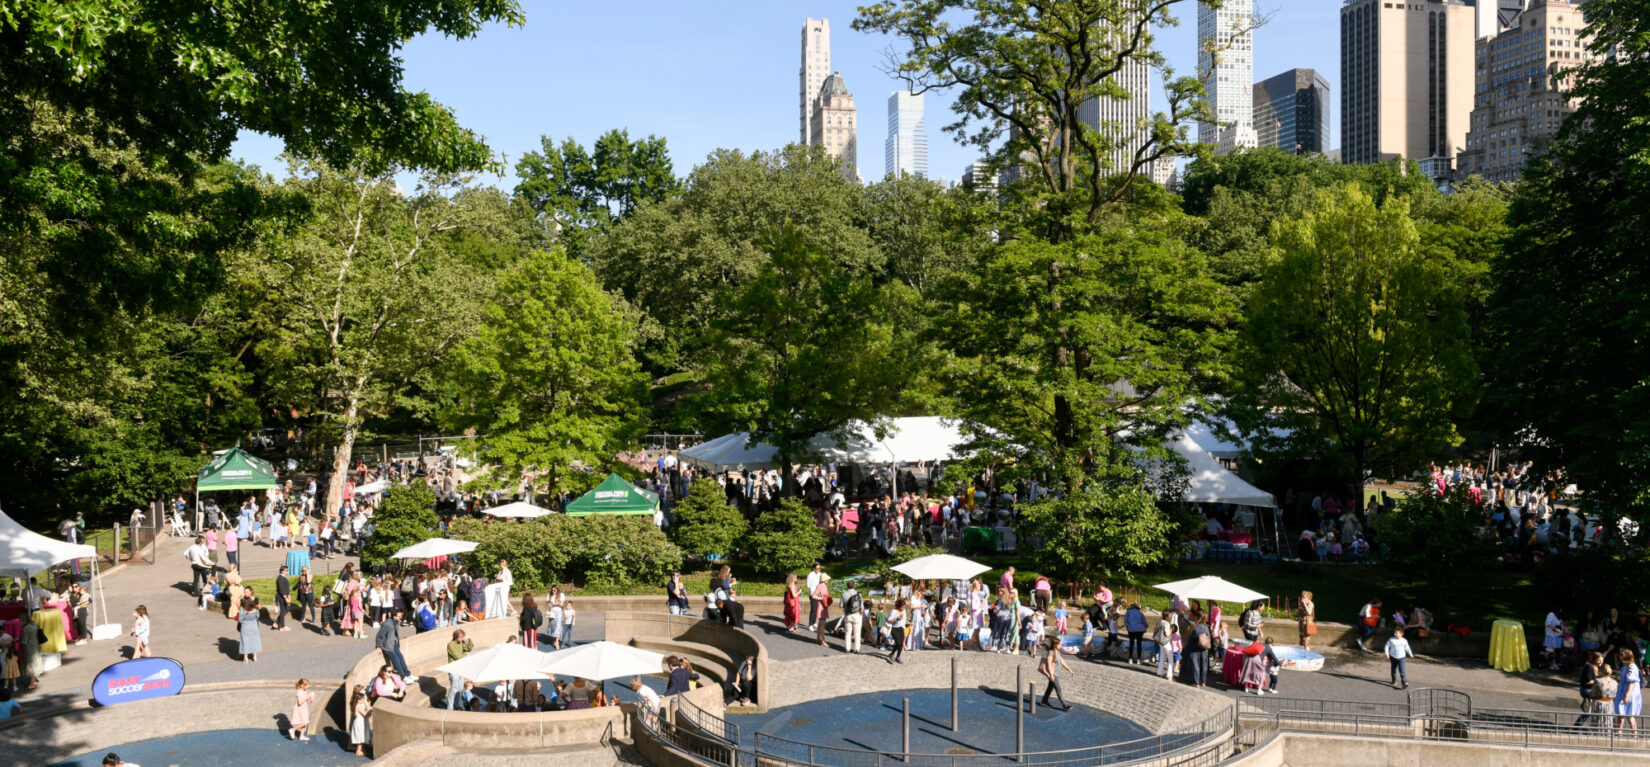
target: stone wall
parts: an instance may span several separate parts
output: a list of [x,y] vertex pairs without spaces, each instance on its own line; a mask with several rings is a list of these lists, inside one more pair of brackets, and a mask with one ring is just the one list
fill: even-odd
[[[612,610],[604,613],[607,641],[626,643],[633,637],[663,637],[678,642],[707,646],[717,650],[726,657],[726,678],[732,679],[742,658],[754,656],[758,683],[758,697],[751,702],[759,708],[765,708],[772,691],[761,683],[770,676],[770,664],[767,650],[754,636],[743,630],[734,629],[724,624],[686,616],[678,616],[667,613]],[[692,647],[682,650],[688,654],[695,654]]]
[[1229,763],[1233,767],[1284,767],[1288,765],[1311,765],[1315,767],[1409,767],[1414,764],[1435,767],[1572,767],[1581,763],[1591,767],[1650,767],[1650,752],[1620,752],[1525,748],[1465,742],[1379,739],[1292,733],[1283,733],[1268,743]]
[[[1035,672],[1036,663],[1029,657],[980,652],[921,651],[904,653],[904,664],[890,665],[878,655],[845,655],[773,664],[771,676],[769,708],[793,705],[820,699],[891,690],[950,688],[950,659],[958,659],[958,687],[1013,690],[1018,667],[1025,682],[1036,681],[1039,696],[1045,680]],[[1061,685],[1067,700],[1133,721],[1155,734],[1171,732],[1231,711],[1231,702],[1223,696],[1164,680],[1134,668],[1082,661],[1070,661],[1074,673],[1061,675]]]

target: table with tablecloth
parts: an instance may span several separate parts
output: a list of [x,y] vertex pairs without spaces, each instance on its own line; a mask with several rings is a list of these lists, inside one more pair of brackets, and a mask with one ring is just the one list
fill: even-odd
[[[0,603],[0,620],[8,633],[15,637],[20,637],[21,618],[25,611],[25,606],[20,603]],[[56,605],[47,605],[44,609],[60,613],[65,636],[67,640],[73,641],[79,638],[74,631],[73,608],[67,603],[61,603]]]
[[1251,533],[1245,533],[1227,532],[1221,537],[1235,545],[1246,547],[1252,545],[1253,537]]
[[1489,663],[1493,668],[1504,671],[1523,672],[1531,668],[1525,633],[1521,622],[1508,620],[1495,620],[1492,627],[1489,655]]
[[41,653],[62,653],[68,645],[68,638],[66,626],[72,627],[72,622],[65,623],[63,613],[59,610],[51,608],[44,608],[33,613],[33,620],[45,635],[46,641],[41,644],[40,649]]
[[308,550],[291,550],[287,553],[286,564],[290,575],[295,576],[301,574],[302,570],[310,565],[310,556]]
[[1225,683],[1232,686],[1240,686],[1243,666],[1245,645],[1241,645],[1236,642],[1229,642],[1222,660],[1222,678]]

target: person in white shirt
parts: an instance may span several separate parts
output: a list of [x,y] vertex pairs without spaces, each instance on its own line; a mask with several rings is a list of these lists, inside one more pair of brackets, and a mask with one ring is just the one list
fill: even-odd
[[807,592],[810,596],[810,608],[808,630],[815,631],[820,609],[819,600],[813,597],[821,579],[822,573],[822,566],[816,563],[806,578]]
[[511,588],[513,584],[513,579],[506,560],[500,560],[498,572],[494,582],[489,584],[486,588],[484,596],[485,606],[485,617],[489,619],[495,618],[506,617],[511,613],[508,601]]
[[192,587],[194,596],[200,599],[204,587],[211,578],[212,560],[203,537],[197,536],[193,544],[184,553],[185,558],[189,561],[192,569]]
[[638,694],[638,701],[645,721],[651,723],[657,716],[662,706],[662,702],[657,692],[645,686],[638,675],[630,681],[630,688]]
[[1391,682],[1394,687],[1400,689],[1407,689],[1407,659],[1414,655],[1409,643],[1404,637],[1404,629],[1398,627],[1385,646],[1385,653],[1389,659],[1391,674]]

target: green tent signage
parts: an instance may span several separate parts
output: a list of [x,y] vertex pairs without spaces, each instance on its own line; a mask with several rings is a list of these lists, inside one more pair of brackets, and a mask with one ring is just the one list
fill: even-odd
[[652,515],[658,507],[659,501],[657,494],[637,487],[616,474],[611,474],[600,485],[568,504],[565,510],[568,515],[579,516],[593,514]]
[[269,463],[247,453],[237,446],[216,457],[213,461],[199,471],[196,492],[223,490],[248,490],[269,489],[277,486],[274,468]]

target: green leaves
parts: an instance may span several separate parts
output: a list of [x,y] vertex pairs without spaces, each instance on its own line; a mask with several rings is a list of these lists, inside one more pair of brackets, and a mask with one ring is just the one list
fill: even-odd
[[368,565],[386,565],[393,554],[403,548],[437,536],[440,520],[434,511],[435,499],[433,491],[423,482],[415,482],[409,485],[394,485],[387,491],[383,503],[372,517],[373,533],[369,543],[362,549],[362,562]]
[[729,503],[720,485],[714,481],[703,479],[692,484],[689,494],[673,507],[669,537],[689,556],[702,558],[716,553],[729,559],[750,526],[737,507]]
[[681,553],[647,517],[597,515],[578,517],[555,514],[524,522],[486,521],[467,518],[455,520],[451,529],[453,538],[477,542],[479,547],[465,558],[474,569],[483,569],[502,559],[510,562],[518,587],[533,590],[570,582],[600,591],[624,591],[645,584],[662,584],[670,572],[681,567]]
[[664,139],[653,136],[632,142],[624,130],[611,130],[601,136],[590,153],[570,138],[557,148],[548,136],[541,138],[542,151],[526,153],[515,167],[520,181],[515,190],[516,197],[541,215],[574,257],[583,260],[588,240],[614,222],[628,218],[642,204],[666,199],[676,193],[680,185],[674,174]]
[[778,509],[764,513],[756,519],[747,538],[751,565],[759,572],[777,575],[808,569],[824,555],[828,541],[826,533],[816,525],[813,513],[796,500],[789,498],[783,501]]
[[[1442,583],[1455,571],[1482,567],[1493,561],[1498,548],[1494,541],[1484,537],[1478,529],[1483,522],[1484,508],[1472,504],[1464,485],[1455,485],[1443,496],[1426,487],[1400,496],[1394,511],[1377,519],[1382,558],[1396,570],[1417,580],[1430,581],[1434,586],[1435,601],[1443,597]],[[1443,609],[1443,604],[1434,604],[1433,609]]]
[[1168,563],[1175,554],[1175,523],[1143,485],[1125,485],[1104,491],[1089,489],[1058,498],[1047,497],[1022,505],[1016,533],[1024,539],[1042,540],[1032,553],[1034,563],[1042,572],[1059,573],[1061,578],[1080,582],[1108,575],[1123,576]]

